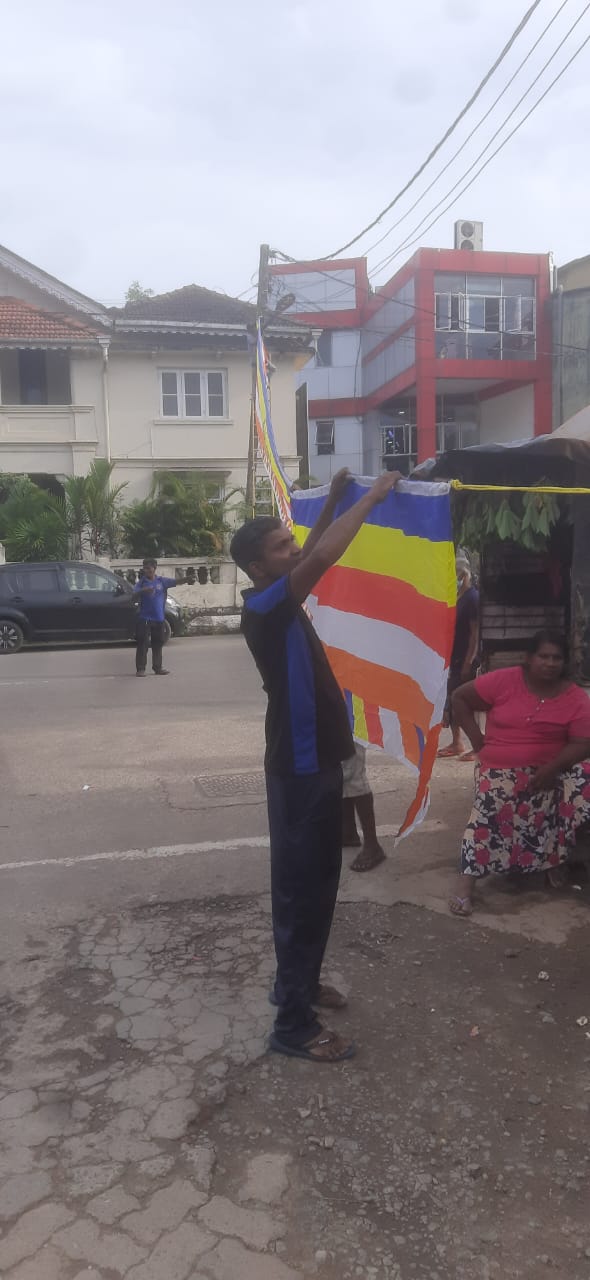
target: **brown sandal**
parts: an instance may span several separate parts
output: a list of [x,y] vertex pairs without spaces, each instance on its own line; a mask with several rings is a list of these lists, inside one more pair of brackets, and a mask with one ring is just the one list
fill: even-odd
[[316,997],[311,1001],[314,1007],[338,1010],[345,1008],[348,1003],[347,998],[333,986],[326,984],[320,983],[317,992]]

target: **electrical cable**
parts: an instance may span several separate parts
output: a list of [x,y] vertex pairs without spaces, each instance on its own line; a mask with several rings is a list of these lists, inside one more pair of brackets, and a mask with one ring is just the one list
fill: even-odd
[[541,0],[533,1],[500,53],[458,115],[416,171],[404,186],[380,213],[355,236],[335,251],[324,256],[324,260],[336,258],[356,243],[369,231],[380,222],[417,180],[454,131],[473,105],[532,17]]
[[[473,167],[473,164],[463,175],[431,209],[403,242],[389,255],[378,263],[369,274],[369,278],[390,264],[393,259],[419,241],[425,232],[431,229],[439,220],[473,184],[480,175],[526,122],[555,86],[590,41],[589,34],[571,56],[568,61],[530,108],[460,191],[428,225],[420,230],[418,236],[412,238],[423,222],[453,193]],[[590,7],[589,3],[583,13]],[[479,155],[485,154],[485,149]]]
[[[545,27],[491,105],[447,162],[407,211],[372,244],[365,251],[366,257],[380,244],[412,213],[450,167],[489,117],[515,80],[570,0],[562,0],[561,5]],[[539,74],[543,72],[556,55],[577,24],[577,21],[569,30]],[[514,109],[516,109],[534,86],[538,78],[536,77]],[[487,145],[488,147],[497,135],[497,133],[492,136]],[[510,119],[510,114],[503,123]]]

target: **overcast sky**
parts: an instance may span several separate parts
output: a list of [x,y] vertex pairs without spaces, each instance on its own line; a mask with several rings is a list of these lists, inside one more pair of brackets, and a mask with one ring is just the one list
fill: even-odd
[[[132,278],[160,292],[193,282],[237,294],[247,289],[255,276],[261,240],[295,257],[327,255],[367,224],[403,185],[459,111],[507,39],[531,0],[260,0],[77,0],[5,0],[2,16],[2,73],[0,87],[0,242],[84,292],[109,304],[120,303]],[[559,263],[590,252],[587,122],[590,115],[590,43],[524,127],[440,221],[420,234],[416,224],[464,173],[586,5],[586,0],[567,0],[560,15],[483,127],[410,216],[369,255],[370,270],[406,239],[437,246],[450,246],[455,217],[483,219],[485,249],[553,251]],[[413,203],[489,107],[562,1],[542,0],[534,16],[462,126],[402,203],[352,251],[363,252]],[[590,32],[590,10],[498,138],[499,142]],[[384,281],[413,251],[413,246],[378,271],[373,280]]]

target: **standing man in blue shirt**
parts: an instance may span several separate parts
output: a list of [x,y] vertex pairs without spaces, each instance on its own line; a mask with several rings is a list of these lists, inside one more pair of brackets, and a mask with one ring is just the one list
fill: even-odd
[[326,570],[338,561],[373,509],[401,479],[398,472],[383,473],[364,496],[335,520],[335,509],[349,482],[349,473],[343,470],[335,476],[323,512],[301,549],[278,517],[258,517],[246,523],[233,537],[230,549],[233,559],[255,584],[244,596],[242,631],[261,675],[268,698],[265,765],[271,852],[271,901],[277,972],[271,1000],[278,1010],[269,1046],[276,1052],[317,1062],[338,1062],[353,1055],[355,1045],[321,1025],[316,1008],[340,1009],[347,1003],[341,994],[321,982],[321,968],[336,902],[342,862],[342,761],[353,755],[354,747],[345,702],[321,643],[302,604]]
[[170,672],[162,666],[162,651],[165,638],[165,615],[166,593],[168,589],[187,580],[185,579],[167,578],[157,575],[157,560],[150,558],[144,558],[142,575],[134,587],[134,592],[141,595],[139,614],[136,630],[136,676],[145,676],[149,644],[151,639],[153,672],[157,675],[166,675]]

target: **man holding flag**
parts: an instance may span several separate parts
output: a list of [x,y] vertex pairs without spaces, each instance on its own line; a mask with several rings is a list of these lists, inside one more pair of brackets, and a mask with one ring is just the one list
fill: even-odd
[[384,472],[351,508],[334,520],[334,512],[350,478],[346,470],[335,476],[321,516],[301,549],[279,518],[259,517],[247,522],[233,537],[230,548],[233,559],[255,584],[244,595],[242,629],[263,680],[268,698],[265,765],[271,848],[271,897],[277,973],[271,1000],[278,1010],[269,1046],[276,1052],[318,1062],[338,1062],[355,1054],[355,1045],[320,1024],[315,1008],[341,1009],[347,1002],[337,991],[320,983],[321,966],[330,931],[340,877],[342,854],[342,761],[353,755],[354,749],[345,702],[321,644],[302,605],[324,572],[339,560],[375,506],[384,500],[400,478],[399,472]]

